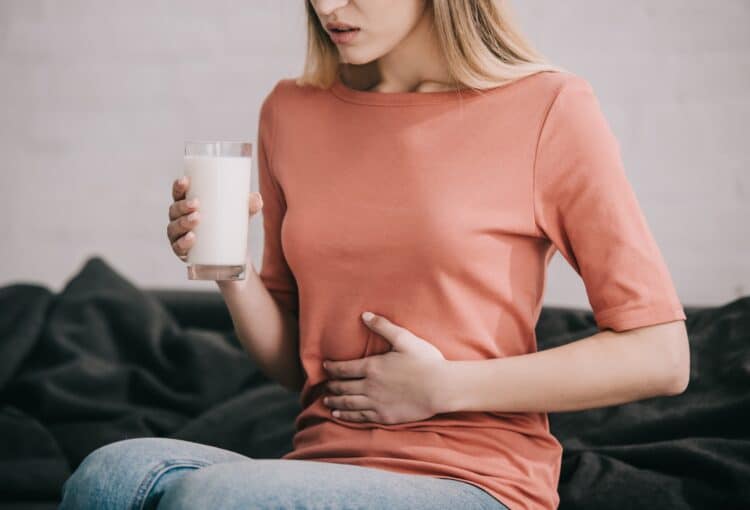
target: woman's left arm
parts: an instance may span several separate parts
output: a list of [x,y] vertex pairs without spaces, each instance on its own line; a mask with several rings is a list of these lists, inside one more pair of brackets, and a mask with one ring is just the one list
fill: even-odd
[[436,414],[463,411],[508,412],[561,412],[613,405],[656,396],[680,394],[687,388],[690,370],[689,344],[684,319],[618,331],[605,329],[596,334],[561,346],[527,354],[480,360],[447,360],[433,344],[381,315],[376,315],[369,319],[363,317],[365,324],[393,346],[389,352],[352,360],[324,360],[323,365],[331,380],[326,384],[328,394],[322,403],[332,409],[333,416],[342,420],[367,421],[391,424],[427,419]]
[[680,394],[687,388],[690,372],[690,358],[688,338],[684,321],[680,320],[619,332],[605,330],[591,336],[561,346],[523,355],[476,361],[444,361],[434,379],[435,413],[458,411],[551,412],[571,411],[618,404],[651,397]]

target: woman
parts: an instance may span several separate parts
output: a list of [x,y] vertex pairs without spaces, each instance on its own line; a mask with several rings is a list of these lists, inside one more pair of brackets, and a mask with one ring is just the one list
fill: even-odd
[[[685,391],[689,368],[685,316],[669,274],[622,167],[618,146],[587,80],[547,64],[522,37],[510,19],[505,2],[484,0],[320,0],[306,2],[309,32],[306,70],[298,80],[281,79],[262,103],[259,123],[258,158],[260,196],[253,194],[251,215],[263,208],[264,248],[261,272],[250,271],[247,280],[218,282],[243,345],[266,374],[301,394],[302,411],[295,423],[294,450],[280,459],[252,459],[210,446],[163,438],[128,439],[92,451],[66,484],[62,508],[297,508],[438,508],[553,509],[560,503],[557,493],[562,447],[550,432],[547,413],[592,408]],[[563,346],[537,353],[534,328],[542,304],[546,266],[557,249],[583,279],[600,333]],[[189,182],[175,181],[168,233],[174,252],[183,259],[192,244],[200,206],[184,200]]]

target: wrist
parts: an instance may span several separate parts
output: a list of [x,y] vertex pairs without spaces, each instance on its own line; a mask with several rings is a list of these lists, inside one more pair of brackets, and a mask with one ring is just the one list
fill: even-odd
[[432,402],[432,407],[434,414],[456,412],[461,410],[460,392],[461,392],[457,370],[458,366],[456,361],[450,360],[446,360],[439,364],[435,374],[436,383],[434,387]]
[[251,276],[251,272],[255,273],[255,269],[250,261],[248,260],[245,271],[245,277],[240,280],[215,280],[218,288],[223,293],[228,293],[240,291],[247,286],[248,280]]
[[246,283],[246,278],[242,280],[216,280],[216,283],[219,289],[222,294],[231,293],[237,292],[242,290]]

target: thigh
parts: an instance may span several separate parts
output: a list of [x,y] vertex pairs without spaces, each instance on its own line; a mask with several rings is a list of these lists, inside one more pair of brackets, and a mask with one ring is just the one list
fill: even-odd
[[154,508],[164,490],[175,480],[187,472],[218,463],[253,460],[235,452],[203,444],[171,438],[143,437],[118,441],[103,446],[91,452],[63,484],[60,510],[75,509],[79,510],[92,509],[145,509]]
[[479,487],[461,481],[422,475],[400,473],[362,466],[298,459],[256,459],[247,462],[213,465],[185,474],[166,490],[159,504],[159,510],[220,508],[224,510],[267,509],[283,510],[324,509],[330,510],[383,508],[416,510],[455,507],[464,510],[508,510],[505,506]]

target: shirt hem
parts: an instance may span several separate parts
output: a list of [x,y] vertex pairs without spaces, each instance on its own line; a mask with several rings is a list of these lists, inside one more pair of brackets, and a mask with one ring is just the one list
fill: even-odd
[[640,305],[636,307],[630,306],[614,308],[594,313],[595,320],[600,329],[611,329],[618,332],[626,330],[679,320],[686,320],[686,316],[681,305],[669,303],[658,305]]

